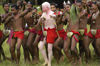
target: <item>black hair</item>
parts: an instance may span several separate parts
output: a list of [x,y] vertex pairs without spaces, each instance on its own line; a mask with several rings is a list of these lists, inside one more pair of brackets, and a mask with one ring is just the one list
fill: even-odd
[[33,8],[37,10],[37,8],[35,7]]
[[8,5],[10,4],[5,2],[3,3],[3,7],[7,4]]
[[17,10],[20,8],[15,4],[14,3],[11,7],[11,8],[15,8]]
[[53,5],[57,8],[58,5],[55,3],[51,3],[51,5]]
[[33,8],[33,3],[30,1],[29,0],[27,4],[31,4]]

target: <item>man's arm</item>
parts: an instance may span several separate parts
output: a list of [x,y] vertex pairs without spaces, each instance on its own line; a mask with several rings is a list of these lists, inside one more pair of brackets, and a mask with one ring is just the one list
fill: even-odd
[[4,24],[7,24],[12,18],[13,20],[13,16],[10,16],[5,20]]
[[10,16],[11,16],[12,13],[11,12],[5,15],[6,16],[1,16],[1,19],[2,23],[5,22],[6,19]]
[[24,17],[27,13],[31,11],[32,9],[30,9],[30,8],[25,10],[18,16],[20,17]]
[[38,22],[35,26],[34,28],[37,30],[39,29],[39,26],[40,28],[43,24],[43,19],[41,17],[38,21]]

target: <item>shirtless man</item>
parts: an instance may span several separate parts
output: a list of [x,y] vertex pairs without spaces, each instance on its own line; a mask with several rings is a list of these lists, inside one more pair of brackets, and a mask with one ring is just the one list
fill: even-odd
[[[74,56],[72,58],[76,61],[74,61],[76,65],[78,58],[78,52],[76,46],[79,41],[79,37],[80,33],[78,32],[79,28],[79,18],[77,10],[76,4],[72,4],[70,12],[70,16],[68,28],[69,26],[70,30],[67,34],[71,39],[71,41],[70,45],[68,44],[67,46],[71,46],[71,52],[72,54],[70,55]],[[69,39],[69,41],[70,41],[70,40]]]
[[[8,36],[6,36],[0,29],[0,56],[2,54],[4,61],[6,59],[2,46],[3,42],[5,41]],[[1,17],[0,18],[1,18],[0,22],[2,22],[3,24],[3,22],[7,16],[9,12],[9,4],[8,3],[4,3],[3,6],[5,13],[6,14],[1,15]],[[5,29],[6,31],[6,26]]]
[[88,35],[87,31],[87,27],[88,17],[87,18],[88,14],[88,9],[86,5],[84,6],[86,7],[82,7],[85,5],[81,5],[82,3],[81,2],[77,2],[77,6],[79,11],[79,21],[80,19],[79,23],[79,27],[80,37],[79,42],[80,56],[80,60],[81,62],[81,58],[84,54],[84,50],[85,51],[85,55],[87,60],[89,60],[91,56],[90,54],[89,45],[85,43],[87,43],[88,42],[86,38],[89,37],[86,35]]
[[[54,56],[54,57],[56,60],[58,64],[60,60],[61,62],[64,58],[63,53],[62,54],[61,50],[63,47],[64,40],[66,39],[66,33],[63,28],[64,24],[64,21],[62,21],[63,16],[62,12],[56,10],[56,5],[55,4],[51,4],[51,9],[57,17],[56,18],[57,28],[59,36],[56,40],[54,44],[53,52]],[[56,49],[59,48],[59,50]]]
[[[20,49],[22,41],[24,37],[24,32],[23,27],[24,29],[24,24],[23,17],[32,9],[30,8],[21,13],[19,13],[18,9],[19,9],[17,5],[12,5],[11,7],[11,11],[12,15],[11,16],[5,23],[12,22],[12,25],[10,26],[11,32],[10,36],[12,37],[11,42],[12,43],[8,45],[10,45],[10,49],[12,61],[13,60],[17,61],[15,62],[18,63],[19,63],[20,57]],[[15,52],[15,46],[17,45],[16,49],[17,47],[17,58]]]
[[71,28],[70,23],[70,15],[71,3],[69,3],[67,2],[64,8],[64,15],[65,13],[63,21],[67,20],[66,21],[67,23],[67,27],[65,27],[65,29],[67,33],[67,39],[65,44],[64,42],[64,52],[69,62],[71,61],[71,55],[70,50],[71,42],[71,38],[69,34],[71,34],[71,31],[70,26]]
[[99,51],[100,46],[100,42],[99,44],[100,38],[100,8],[99,10],[100,6],[98,6],[96,2],[93,2],[92,7],[92,13],[90,25],[90,31],[88,35],[89,36],[88,41],[87,45],[88,43],[89,45],[92,40],[94,42],[92,43],[95,51],[99,58],[100,54],[100,49]]
[[[35,58],[34,54],[36,54],[34,51],[36,50],[33,48],[36,48],[32,46],[35,44],[33,44],[36,36],[36,32],[37,32],[34,27],[37,23],[37,19],[36,21],[37,18],[35,17],[39,16],[33,11],[35,10],[33,10],[26,15],[25,16],[24,18],[28,26],[28,29],[29,33],[28,38],[26,43],[30,53],[31,54],[33,63],[36,61],[40,60],[36,58],[38,58],[38,54]],[[30,2],[27,3],[27,8],[33,8],[33,4]],[[37,45],[37,47],[38,47],[38,46]],[[37,50],[37,52],[38,52],[38,51]]]
[[[44,65],[52,66],[51,65],[52,57],[53,53],[52,50],[54,42],[57,36],[56,31],[56,23],[55,19],[51,17],[51,16],[55,17],[54,12],[52,12],[50,8],[50,4],[48,2],[44,2],[42,5],[42,9],[43,13],[42,16],[41,16],[39,21],[41,21],[43,19],[45,19],[43,23],[42,21],[42,27],[43,32],[46,31],[45,33],[47,33],[45,36],[44,40],[42,41],[40,41],[39,46],[40,51],[42,54],[45,61]],[[47,41],[48,45],[48,56],[47,58],[46,51],[44,49],[45,44]]]

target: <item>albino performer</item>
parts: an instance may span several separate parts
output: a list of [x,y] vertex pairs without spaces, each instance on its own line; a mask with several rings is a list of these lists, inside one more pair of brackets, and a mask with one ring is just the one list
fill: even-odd
[[[40,41],[39,46],[40,51],[42,54],[45,61],[44,65],[52,66],[51,65],[51,63],[53,52],[52,50],[54,42],[57,37],[56,28],[56,22],[54,18],[51,17],[55,17],[54,12],[51,11],[50,4],[48,2],[44,2],[42,5],[42,9],[43,13],[39,20],[39,24],[41,20],[42,22],[42,30],[44,34],[44,31],[46,35],[45,36],[44,40],[42,41]],[[47,41],[48,47],[48,56],[47,58],[46,51],[44,49],[45,44]],[[44,19],[44,20],[43,21],[43,19]]]

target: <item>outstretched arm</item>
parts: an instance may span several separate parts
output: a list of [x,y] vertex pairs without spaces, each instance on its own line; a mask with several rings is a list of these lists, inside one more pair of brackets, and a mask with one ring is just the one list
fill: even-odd
[[12,18],[13,20],[13,16],[10,16],[5,20],[4,24],[7,24]]

